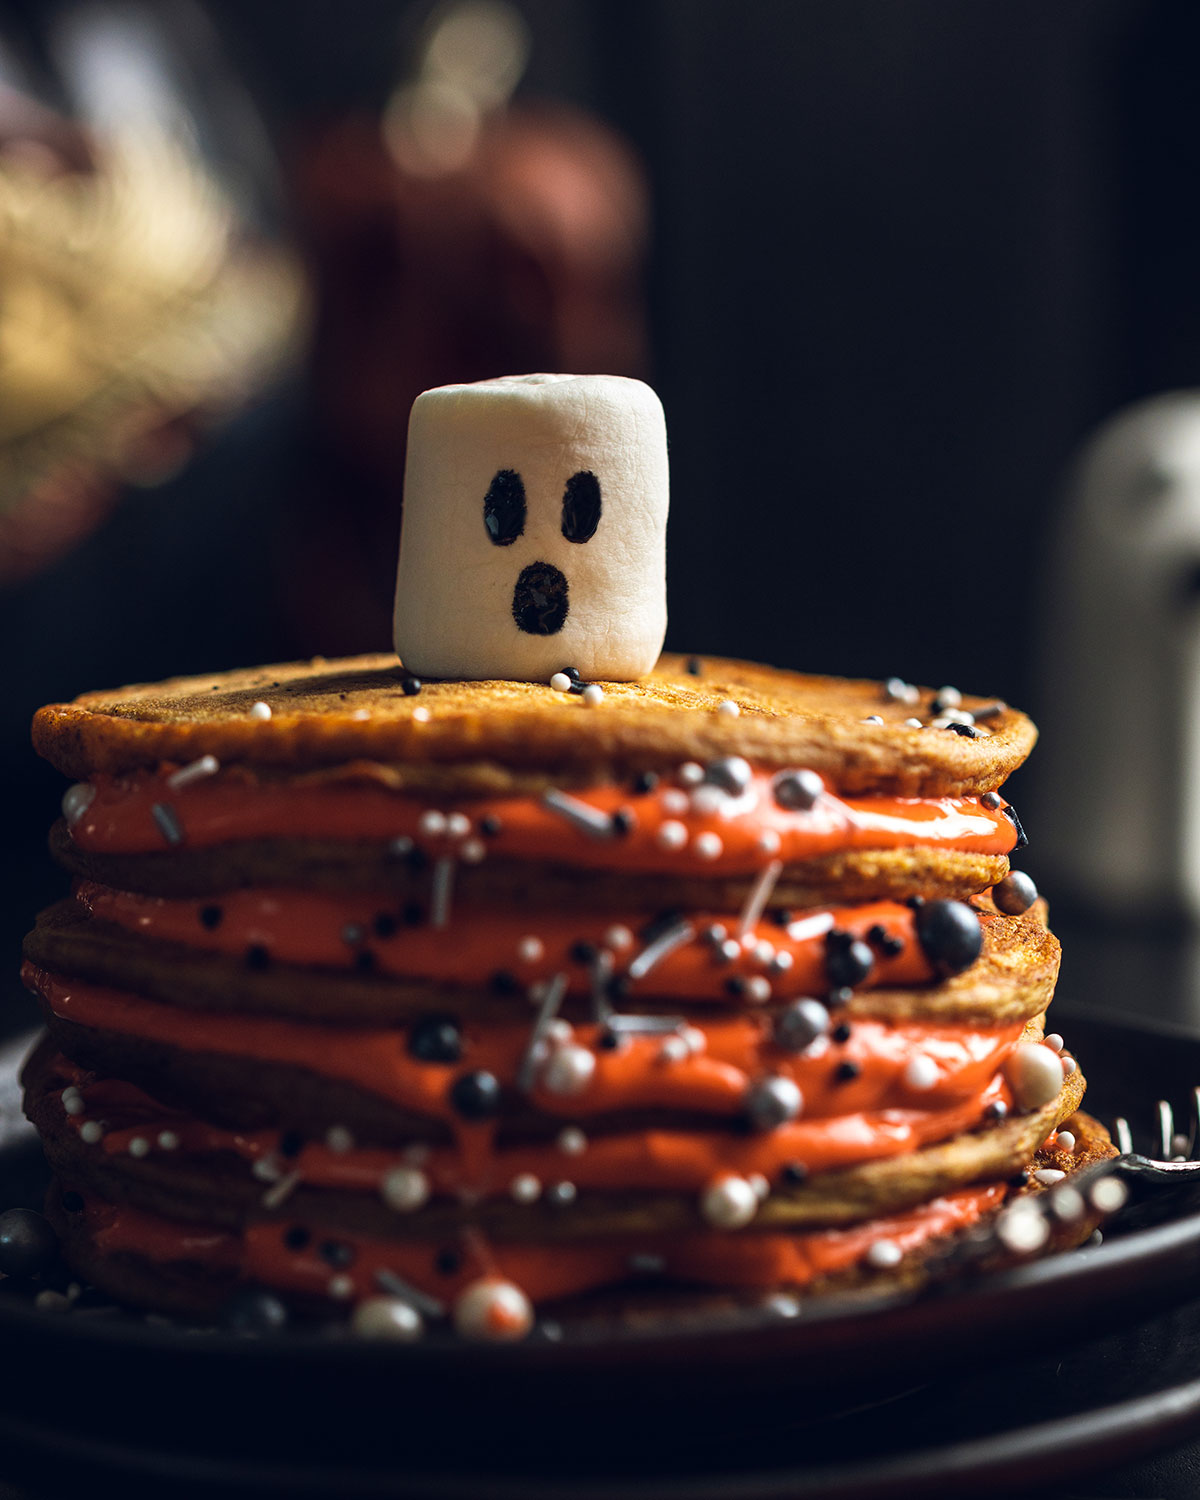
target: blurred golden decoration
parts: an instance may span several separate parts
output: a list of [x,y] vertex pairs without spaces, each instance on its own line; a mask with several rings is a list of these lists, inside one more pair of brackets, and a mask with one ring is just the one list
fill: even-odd
[[7,150],[0,157],[0,582],[26,576],[44,565],[93,524],[105,498],[122,484],[156,482],[180,465],[191,450],[191,430],[245,400],[292,351],[303,320],[304,286],[295,258],[277,246],[244,239],[227,196],[182,142],[142,129],[94,144],[92,171],[48,174],[30,152]]

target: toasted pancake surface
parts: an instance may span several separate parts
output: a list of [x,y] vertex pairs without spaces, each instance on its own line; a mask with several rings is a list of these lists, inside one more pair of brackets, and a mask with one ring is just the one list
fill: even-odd
[[[1026,758],[1037,735],[1030,721],[1016,710],[996,705],[976,739],[943,729],[905,727],[913,713],[930,719],[933,694],[924,695],[920,706],[889,701],[879,683],[812,676],[718,658],[705,658],[695,676],[680,657],[664,656],[652,675],[639,683],[604,684],[605,698],[595,709],[544,684],[512,682],[435,682],[410,696],[398,658],[377,654],[329,662],[324,659],[85,694],[70,704],[50,704],[34,717],[35,748],[66,774],[79,778],[212,754],[223,762],[298,770],[359,760],[461,768],[461,787],[504,784],[506,770],[522,778],[597,780],[696,759],[736,754],[765,766],[803,766],[817,771],[845,791],[874,790],[909,796],[957,795],[993,790]],[[251,716],[258,701],[271,707],[269,720]],[[985,701],[967,698],[964,708],[984,709]],[[738,705],[738,715],[719,709],[726,701]]]

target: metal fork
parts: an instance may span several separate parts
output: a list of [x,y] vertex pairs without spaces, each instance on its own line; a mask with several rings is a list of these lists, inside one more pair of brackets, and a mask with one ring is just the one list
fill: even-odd
[[1160,1100],[1157,1104],[1157,1157],[1151,1158],[1134,1151],[1132,1135],[1128,1121],[1122,1116],[1113,1121],[1112,1135],[1120,1153],[1113,1166],[1130,1179],[1179,1183],[1190,1177],[1200,1178],[1200,1086],[1190,1091],[1190,1123],[1186,1137],[1176,1132],[1173,1108],[1168,1101]]

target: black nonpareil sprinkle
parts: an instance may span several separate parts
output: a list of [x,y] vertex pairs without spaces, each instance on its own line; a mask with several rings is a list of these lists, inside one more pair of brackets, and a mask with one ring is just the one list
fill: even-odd
[[351,1265],[357,1256],[353,1247],[349,1243],[332,1240],[321,1242],[318,1253],[325,1262],[335,1269],[342,1269]]
[[420,902],[410,901],[405,904],[402,910],[402,919],[407,926],[419,926],[424,924],[425,918],[425,911]]
[[614,811],[611,817],[611,825],[614,835],[621,837],[627,836],[636,827],[636,820],[632,812],[628,809],[621,808]]
[[826,944],[825,967],[832,986],[852,988],[861,983],[870,975],[875,963],[874,954],[869,946],[849,933],[835,931],[828,933]]
[[430,863],[429,857],[423,849],[414,846],[405,856],[405,864],[412,873],[417,874],[423,873],[428,867]]
[[1029,1173],[1027,1169],[1023,1169],[1008,1180],[1010,1186],[1018,1189],[1026,1187],[1029,1182]]
[[301,1133],[295,1130],[287,1130],[282,1133],[279,1143],[279,1151],[285,1158],[293,1158],[298,1155],[303,1148],[304,1139]]
[[606,996],[615,1004],[619,1004],[630,996],[631,985],[627,975],[614,975],[609,980],[605,987]]
[[834,1074],[835,1082],[849,1082],[857,1078],[861,1072],[861,1067],[858,1063],[851,1060],[847,1060],[838,1064]]
[[903,951],[904,945],[903,940],[891,934],[879,923],[870,928],[867,934],[867,941],[886,957],[895,957]]
[[770,911],[767,918],[775,925],[781,928],[785,928],[790,925],[794,918],[794,914],[791,910],[781,908]]
[[687,660],[685,667],[686,672],[690,675],[697,676],[701,676],[703,671],[703,664],[701,658],[694,656],[690,656]]
[[572,961],[587,966],[593,963],[597,956],[598,951],[594,943],[582,940],[573,943],[569,951],[569,955]]
[[631,788],[636,795],[646,795],[654,791],[659,784],[660,778],[656,772],[646,771],[635,777]]
[[802,1162],[790,1162],[783,1168],[782,1177],[785,1183],[795,1186],[804,1183],[809,1175],[809,1168]]
[[459,1024],[453,1016],[441,1014],[432,1014],[420,1018],[411,1028],[408,1041],[408,1052],[420,1061],[432,1063],[451,1063],[459,1061],[462,1054],[462,1037]]
[[295,1225],[288,1228],[283,1237],[284,1244],[288,1248],[295,1251],[300,1251],[306,1248],[311,1242],[311,1232],[301,1225]]
[[435,1267],[439,1274],[449,1276],[457,1274],[461,1266],[461,1255],[456,1250],[447,1248],[439,1251],[435,1258]]
[[573,682],[578,683],[581,679],[581,675],[578,669],[573,666],[569,666],[562,669],[565,675]]
[[354,956],[354,969],[361,974],[369,974],[375,972],[377,961],[375,953],[369,949],[364,948],[357,951]]
[[1004,808],[1005,814],[1009,817],[1013,824],[1017,834],[1017,842],[1014,847],[1014,851],[1028,846],[1028,839],[1014,807],[1010,804]]
[[832,988],[827,998],[827,1006],[831,1009],[844,1008],[853,998],[853,991],[850,987],[841,986]]
[[746,980],[741,977],[736,976],[725,979],[724,988],[727,994],[734,998],[741,998],[745,996],[746,990]]
[[493,973],[490,980],[490,987],[494,993],[502,995],[511,995],[517,993],[520,988],[519,982],[511,972],[504,970],[498,970]]
[[830,1034],[833,1041],[840,1044],[847,1042],[851,1035],[851,1028],[848,1023],[842,1022],[835,1027]]
[[402,681],[402,687],[403,691],[406,696],[413,696],[419,694],[422,688],[422,683],[420,679],[414,676],[406,676]]
[[202,926],[207,930],[214,930],[222,923],[224,913],[221,906],[214,904],[206,904],[200,908],[199,919]]
[[245,955],[246,966],[253,970],[260,971],[265,970],[270,964],[270,954],[265,946],[258,944],[252,944],[247,949]]
[[684,918],[684,913],[677,909],[660,912],[641,927],[638,934],[644,944],[650,945],[669,930],[677,926]]
[[620,1045],[620,1038],[616,1033],[610,1030],[605,1030],[600,1033],[597,1039],[596,1045],[599,1050],[610,1051],[616,1051]]
[[372,930],[379,939],[386,939],[394,936],[398,929],[398,923],[395,916],[387,912],[379,912],[372,918]]
[[949,730],[959,736],[974,739],[979,738],[979,731],[972,725],[964,724],[956,722],[946,726]]
[[451,1104],[464,1119],[478,1120],[494,1117],[499,1111],[503,1099],[500,1083],[493,1074],[483,1070],[464,1074],[455,1080],[450,1092]]
[[488,814],[480,819],[478,826],[481,833],[487,837],[494,837],[500,833],[503,825],[499,817],[492,814]]
[[920,910],[925,904],[925,897],[918,895],[914,895],[905,899],[905,905],[915,911]]

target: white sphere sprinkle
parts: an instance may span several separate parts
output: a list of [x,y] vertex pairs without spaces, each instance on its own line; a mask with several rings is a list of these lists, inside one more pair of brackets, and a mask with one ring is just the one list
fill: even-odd
[[779,853],[781,846],[781,837],[774,829],[767,829],[757,838],[756,847],[758,851],[769,856],[773,856]]
[[869,715],[861,721],[865,724],[881,725],[885,722],[882,717],[878,715]]
[[614,952],[623,952],[633,946],[634,938],[632,931],[626,926],[617,924],[608,928],[603,937],[603,945]]
[[687,1045],[689,1052],[695,1056],[702,1055],[707,1049],[707,1038],[703,1030],[694,1026],[686,1026],[679,1034]]
[[721,941],[718,946],[717,952],[724,961],[731,962],[735,961],[741,956],[742,950],[741,945],[736,939],[728,938]]
[[752,1184],[745,1178],[731,1174],[715,1179],[705,1188],[700,1199],[700,1211],[709,1224],[716,1228],[734,1229],[743,1227],[752,1221],[758,1211],[759,1199]]
[[1066,1173],[1059,1169],[1045,1168],[1034,1171],[1032,1175],[1033,1180],[1044,1186],[1051,1186],[1065,1179]]
[[665,1038],[660,1046],[659,1053],[660,1059],[668,1063],[677,1063],[686,1061],[690,1054],[690,1050],[685,1040],[679,1034]]
[[1016,1047],[1004,1066],[1004,1072],[1019,1110],[1027,1113],[1042,1107],[1056,1098],[1062,1088],[1064,1071],[1063,1062],[1054,1052],[1039,1043],[1023,1043]]
[[249,710],[249,714],[252,719],[259,721],[266,721],[272,719],[272,711],[270,707],[266,702],[260,701],[256,701]]
[[747,998],[756,1003],[764,1003],[770,999],[772,994],[770,982],[764,976],[756,975],[745,979],[745,993]]
[[572,679],[564,672],[559,671],[553,674],[549,681],[549,686],[558,693],[568,693],[572,686]]
[[584,704],[590,708],[598,706],[604,700],[604,690],[597,684],[590,684],[584,688],[581,696]]
[[77,1116],[83,1113],[86,1107],[83,1098],[77,1091],[67,1090],[61,1095],[61,1100],[65,1113],[69,1116]]
[[525,1293],[516,1285],[495,1277],[486,1277],[468,1285],[455,1301],[452,1313],[453,1323],[460,1336],[475,1341],[508,1342],[520,1340],[530,1332],[534,1319],[533,1307]]
[[719,835],[711,831],[706,831],[698,834],[693,843],[693,850],[698,857],[706,861],[713,861],[720,857],[724,849],[723,841]]
[[517,946],[517,956],[522,963],[531,964],[539,962],[544,956],[545,951],[543,942],[533,934],[521,939]]
[[180,1143],[180,1138],[176,1132],[169,1130],[162,1130],[157,1137],[157,1143],[160,1148],[168,1151],[177,1149]]
[[773,944],[764,939],[756,942],[751,951],[751,957],[756,964],[766,967],[772,964],[776,956],[776,951]]
[[705,783],[697,787],[690,794],[689,801],[691,813],[699,817],[708,817],[721,816],[727,809],[729,801],[728,795],[718,786]]
[[587,1147],[587,1138],[583,1130],[578,1127],[571,1126],[563,1129],[559,1134],[556,1140],[556,1145],[561,1152],[569,1156],[577,1156],[583,1154]]
[[457,839],[465,838],[471,831],[470,819],[463,813],[459,811],[453,811],[446,816],[445,831],[449,837]]
[[62,798],[61,805],[63,815],[69,827],[73,827],[88,810],[96,795],[96,788],[87,783],[76,783],[67,789]]
[[719,703],[717,709],[717,713],[723,717],[736,718],[740,716],[741,710],[739,704],[732,700],[726,699]]
[[402,1213],[412,1212],[423,1207],[430,1197],[431,1185],[426,1174],[417,1167],[409,1166],[399,1166],[389,1170],[382,1179],[380,1189],[382,1199],[389,1208]]
[[903,1079],[905,1087],[914,1092],[925,1092],[933,1088],[938,1082],[939,1074],[937,1066],[933,1059],[924,1055],[918,1055],[910,1060],[904,1070]]
[[655,836],[656,842],[663,850],[674,851],[683,849],[688,841],[688,832],[683,823],[669,818],[660,825]]
[[936,700],[942,708],[957,708],[961,706],[962,694],[955,686],[942,686],[936,694]]
[[1113,1175],[1099,1178],[1089,1189],[1088,1196],[1093,1207],[1101,1213],[1112,1213],[1118,1211],[1128,1199],[1128,1190],[1126,1185]]
[[274,1158],[268,1155],[256,1159],[251,1166],[251,1173],[257,1180],[272,1183],[278,1181],[282,1175],[280,1168]]
[[1056,1053],[1061,1053],[1064,1046],[1064,1038],[1059,1034],[1053,1033],[1044,1037],[1042,1044]]
[[352,1150],[355,1144],[353,1135],[347,1127],[340,1125],[333,1125],[327,1131],[325,1137],[325,1143],[329,1150],[337,1154],[345,1154]]
[[677,770],[676,776],[680,786],[691,788],[699,786],[704,781],[704,769],[699,763],[692,761],[681,763]]
[[768,1132],[794,1120],[800,1115],[803,1107],[803,1098],[800,1088],[792,1079],[782,1075],[775,1075],[753,1082],[745,1093],[744,1106],[748,1120],[755,1129]]
[[1050,1228],[1042,1214],[1031,1204],[1019,1203],[1001,1213],[996,1220],[996,1232],[1002,1243],[1011,1252],[1017,1254],[1031,1254],[1043,1248],[1050,1237]]
[[574,1035],[574,1026],[563,1017],[555,1017],[545,1027],[544,1036],[548,1042],[560,1044],[570,1042]]
[[81,1140],[87,1144],[96,1144],[104,1137],[104,1127],[99,1121],[89,1120],[82,1125],[79,1132]]
[[327,1284],[328,1294],[336,1300],[347,1300],[353,1296],[354,1284],[351,1277],[343,1273],[339,1273],[330,1278]]
[[919,729],[925,727],[919,718],[911,717],[903,721],[904,727]]
[[542,1186],[541,1182],[534,1174],[526,1172],[515,1176],[509,1186],[510,1195],[517,1204],[528,1205],[537,1201],[541,1194]]
[[149,1154],[151,1147],[150,1140],[142,1136],[136,1136],[129,1141],[128,1152],[131,1157],[142,1158]]
[[486,855],[486,847],[482,840],[473,837],[464,840],[459,849],[459,857],[465,863],[474,865],[482,862]]
[[791,970],[794,964],[793,954],[787,950],[777,950],[771,959],[770,968],[775,974],[784,974]]
[[667,788],[662,793],[659,800],[662,811],[666,814],[676,817],[687,813],[690,806],[690,800],[688,794],[678,788]]
[[421,1338],[424,1332],[424,1321],[419,1311],[408,1303],[398,1298],[379,1296],[365,1299],[356,1306],[349,1323],[354,1334],[365,1339],[401,1342],[410,1342]]
[[880,1270],[891,1269],[897,1266],[903,1258],[903,1251],[893,1240],[881,1239],[873,1243],[869,1248],[865,1257],[867,1264],[874,1269]]
[[444,836],[447,830],[447,819],[443,813],[435,809],[428,809],[421,814],[418,823],[418,833],[427,838],[436,838]]
[[547,1092],[561,1096],[574,1096],[585,1092],[592,1080],[596,1069],[596,1058],[594,1053],[585,1047],[567,1044],[552,1051],[541,1073],[541,1085]]
[[768,1179],[763,1173],[752,1173],[748,1175],[747,1180],[761,1203],[770,1196],[770,1184]]
[[1076,1071],[1078,1066],[1076,1061],[1073,1057],[1067,1056],[1063,1056],[1061,1060],[1062,1070],[1065,1077],[1071,1077]]
[[1060,1130],[1057,1134],[1055,1145],[1056,1149],[1068,1153],[1074,1153],[1076,1146],[1076,1137],[1071,1131]]
[[413,709],[411,716],[413,720],[420,723],[424,723],[430,720],[431,714],[428,707],[421,705]]

